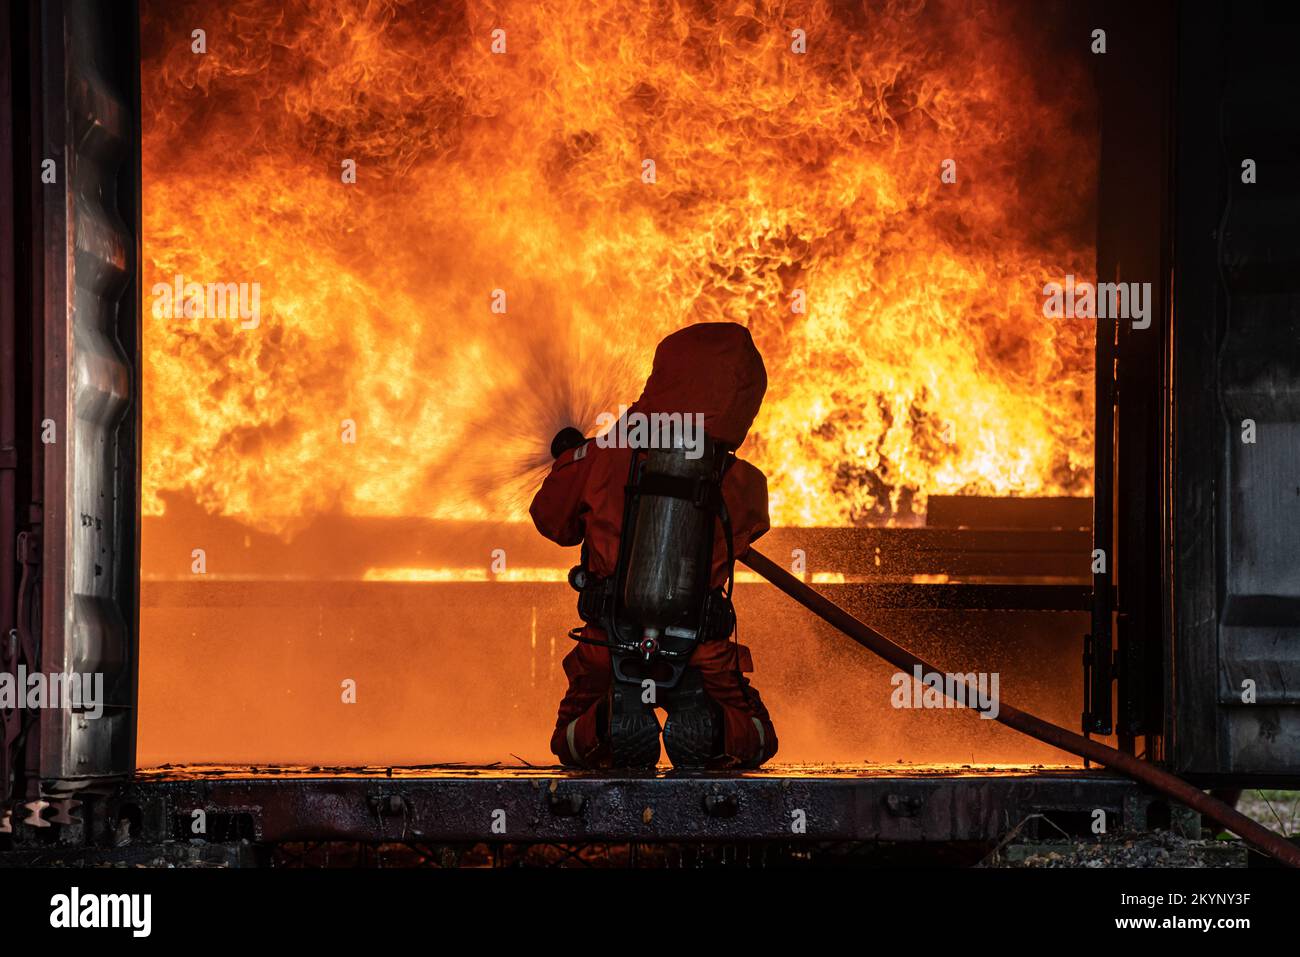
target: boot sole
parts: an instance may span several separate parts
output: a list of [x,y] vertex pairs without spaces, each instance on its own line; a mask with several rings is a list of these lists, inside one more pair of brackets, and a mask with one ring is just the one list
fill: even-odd
[[713,715],[707,707],[692,707],[670,712],[663,731],[664,746],[673,767],[683,769],[704,769],[714,757],[715,724]]
[[657,717],[652,711],[647,713],[616,715],[611,719],[610,732],[614,766],[624,768],[648,768],[656,765],[660,755],[660,725]]

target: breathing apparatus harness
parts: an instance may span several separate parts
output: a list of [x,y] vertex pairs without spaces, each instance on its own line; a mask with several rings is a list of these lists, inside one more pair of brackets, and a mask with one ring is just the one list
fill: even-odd
[[[695,475],[669,474],[669,470],[651,468],[650,453],[633,448],[627,477],[618,560],[613,575],[599,578],[590,572],[587,543],[583,543],[581,563],[569,571],[568,582],[579,593],[578,614],[585,623],[603,629],[609,640],[603,641],[583,636],[581,626],[568,632],[573,641],[609,647],[615,678],[634,683],[644,678],[651,663],[664,662],[671,671],[670,677],[655,682],[666,688],[677,684],[698,642],[727,639],[737,627],[733,601],[735,553],[731,521],[722,493],[722,480],[735,459],[734,452],[706,438],[708,461],[691,467]],[[721,526],[726,544],[726,579],[721,587],[711,588],[715,524]],[[692,538],[698,539],[696,555],[675,553],[675,545],[689,545]]]

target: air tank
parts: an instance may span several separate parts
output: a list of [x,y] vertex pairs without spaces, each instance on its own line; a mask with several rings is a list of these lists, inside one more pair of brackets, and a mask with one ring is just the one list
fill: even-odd
[[[708,587],[708,570],[701,566],[712,558],[703,554],[715,514],[709,506],[701,507],[686,499],[654,494],[642,494],[637,505],[623,593],[624,612],[651,638],[662,633],[664,629],[681,621],[684,616],[699,609]],[[705,441],[700,457],[690,458],[683,447],[651,449],[643,466],[645,476],[664,475],[690,481],[709,480],[713,473],[715,453],[712,442]]]

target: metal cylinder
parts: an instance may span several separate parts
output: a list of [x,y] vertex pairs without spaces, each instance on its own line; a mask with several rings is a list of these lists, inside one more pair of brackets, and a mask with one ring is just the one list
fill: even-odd
[[[637,506],[623,594],[624,611],[648,634],[656,635],[700,608],[708,586],[709,568],[703,567],[712,557],[704,553],[714,512],[687,499],[644,493]],[[709,479],[713,472],[714,454],[712,443],[705,442],[701,456],[689,459],[684,448],[655,449],[649,450],[644,467],[646,475],[664,475],[692,481]]]

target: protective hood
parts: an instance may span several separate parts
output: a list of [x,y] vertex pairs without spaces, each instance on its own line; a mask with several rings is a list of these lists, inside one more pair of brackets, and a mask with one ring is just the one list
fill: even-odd
[[767,384],[765,366],[748,330],[735,322],[694,324],[672,333],[660,342],[655,353],[652,369],[640,397],[629,411],[646,414],[659,413],[703,414],[705,432],[714,439],[736,447],[742,443],[760,408]]

